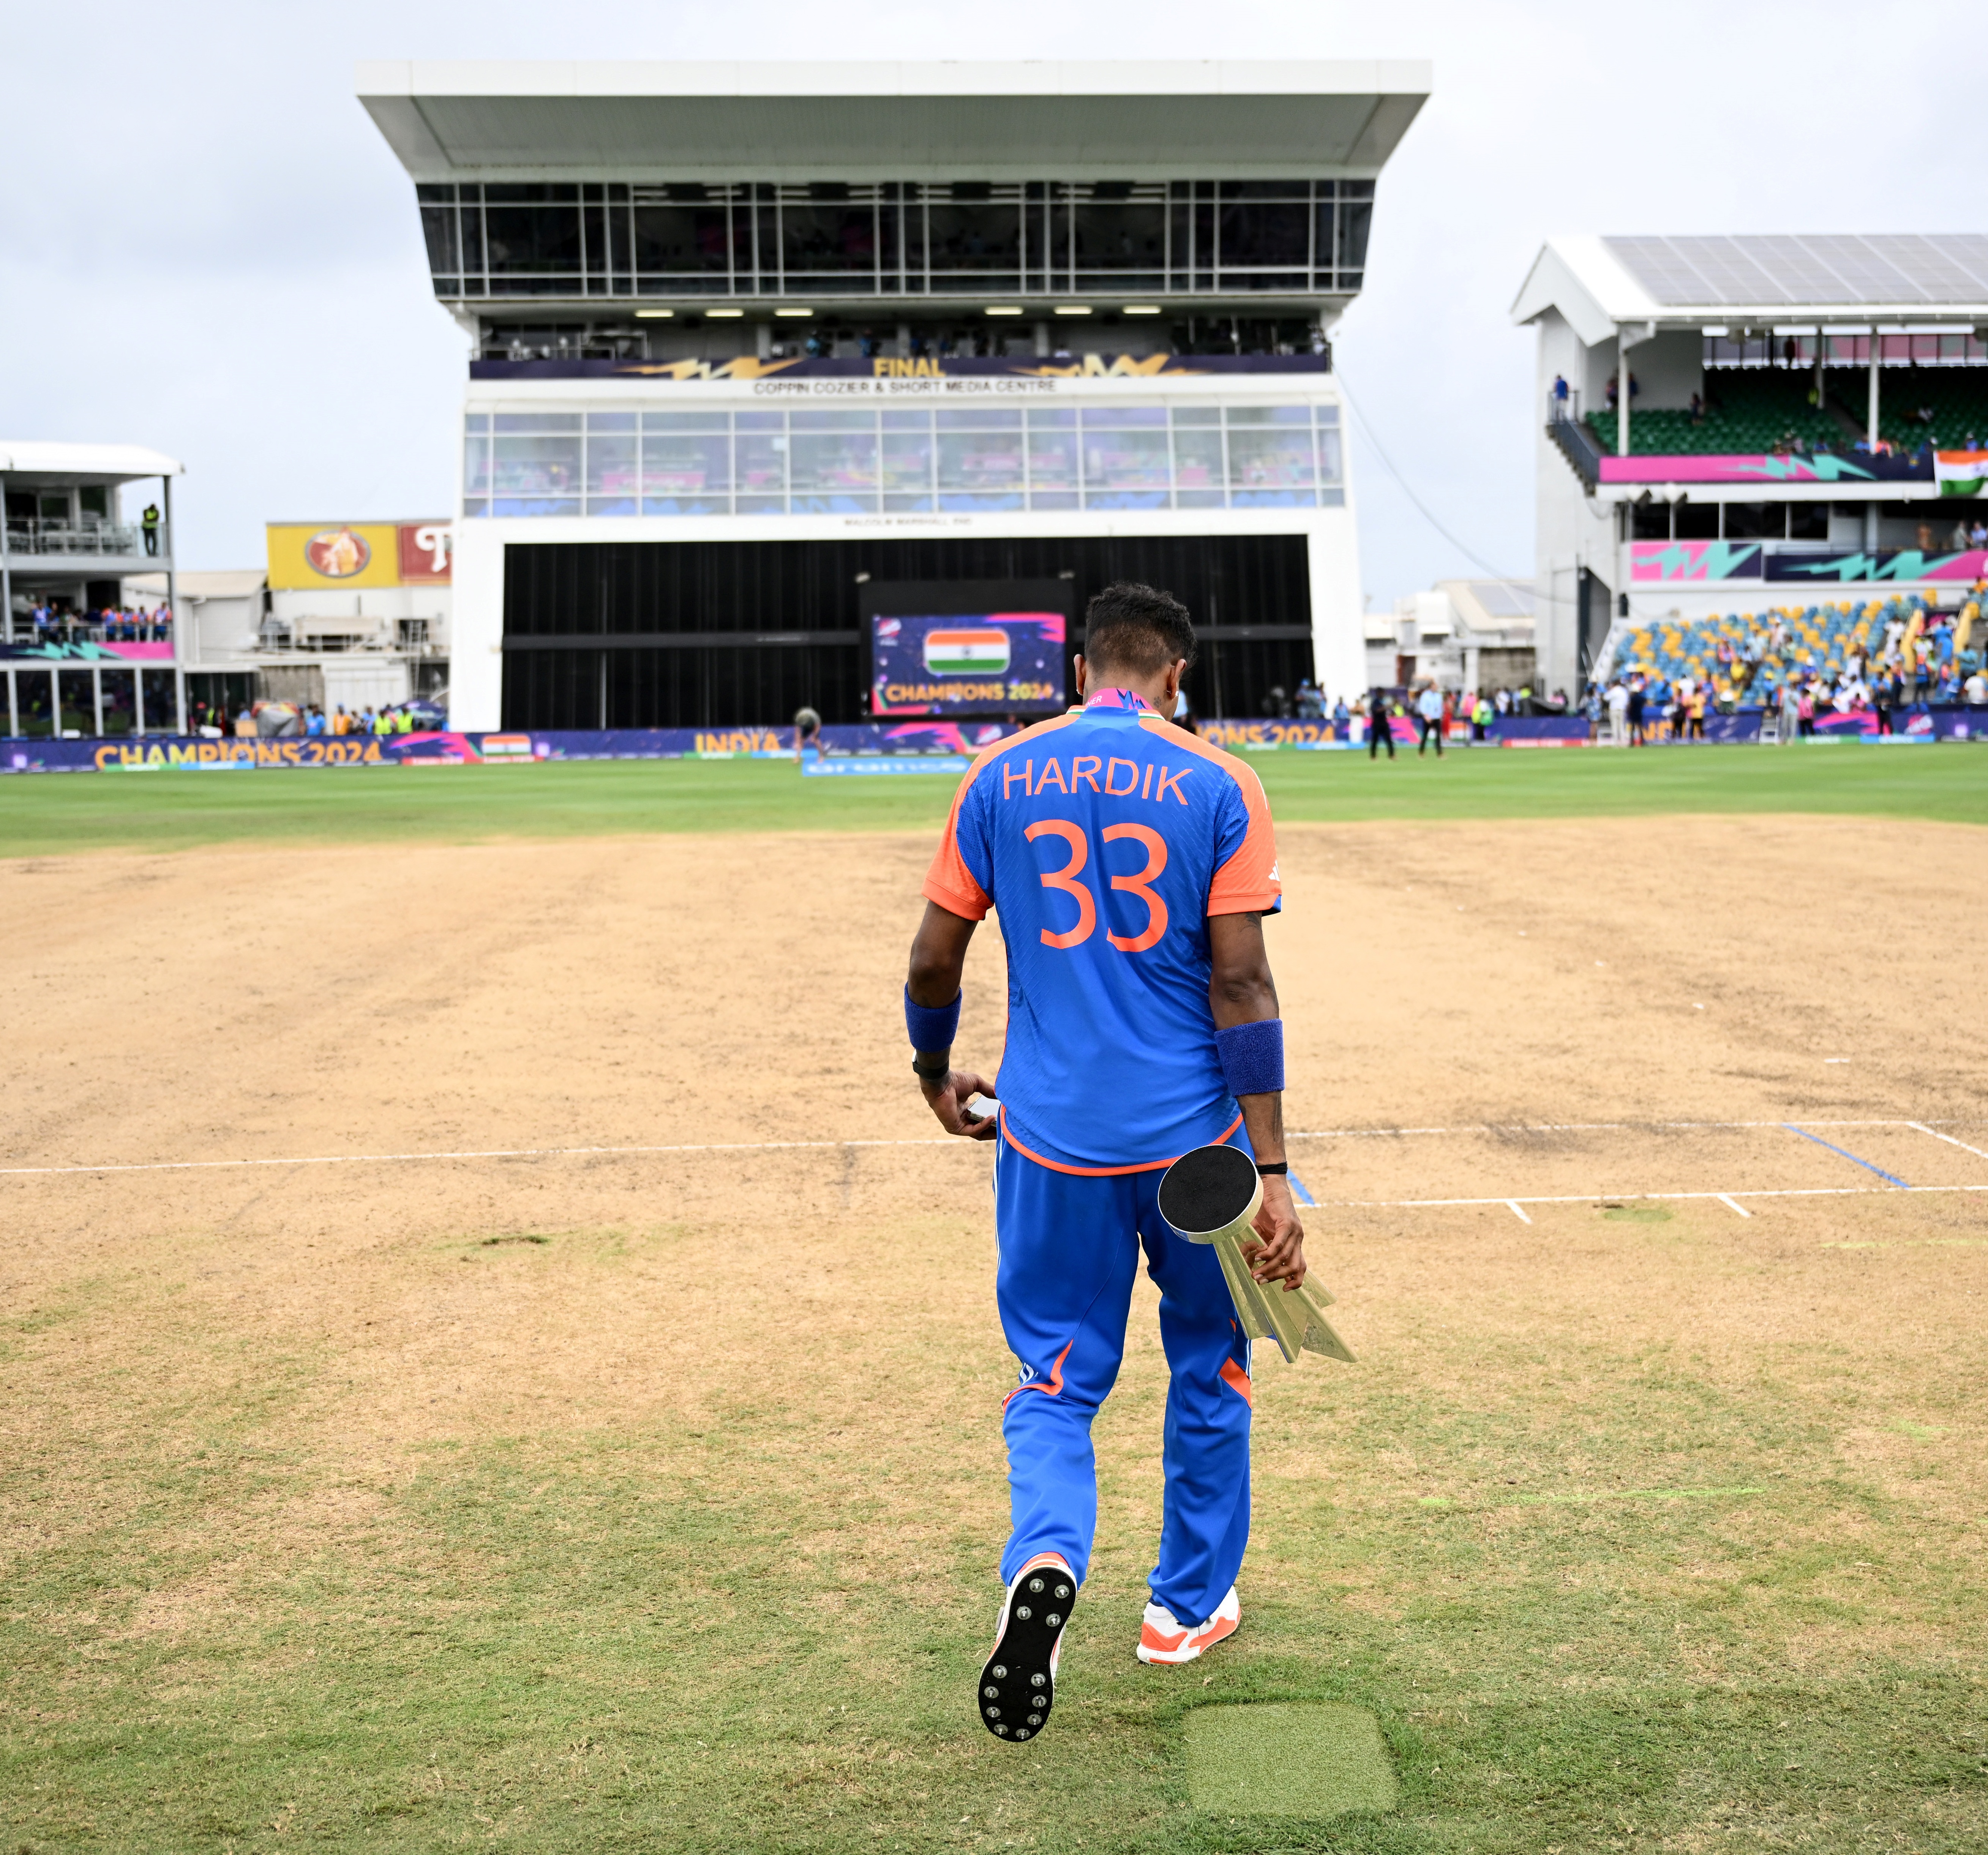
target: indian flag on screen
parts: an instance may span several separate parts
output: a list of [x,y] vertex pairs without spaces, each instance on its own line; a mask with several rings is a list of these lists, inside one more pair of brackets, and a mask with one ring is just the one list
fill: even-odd
[[1936,453],[1935,474],[1942,495],[1974,496],[1980,493],[1984,480],[1988,480],[1988,451],[1976,450],[1967,451],[1941,451]]
[[1009,634],[997,627],[976,626],[931,630],[923,641],[924,664],[928,674],[935,676],[998,675],[1006,673],[1011,659]]

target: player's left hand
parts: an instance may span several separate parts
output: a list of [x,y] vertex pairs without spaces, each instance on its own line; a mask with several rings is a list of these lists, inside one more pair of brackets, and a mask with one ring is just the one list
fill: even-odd
[[994,1100],[994,1087],[975,1073],[950,1069],[942,1082],[919,1077],[920,1089],[938,1119],[949,1134],[984,1141],[996,1137],[999,1123],[994,1116],[977,1116],[968,1111],[965,1103],[977,1093]]
[[1242,1245],[1242,1252],[1259,1283],[1283,1282],[1286,1292],[1301,1286],[1307,1270],[1303,1252],[1303,1231],[1286,1177],[1273,1174],[1263,1178],[1263,1201],[1253,1226],[1259,1241]]

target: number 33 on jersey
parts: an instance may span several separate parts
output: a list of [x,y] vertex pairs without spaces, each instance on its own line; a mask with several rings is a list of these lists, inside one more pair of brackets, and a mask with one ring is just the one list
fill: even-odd
[[1259,779],[1249,766],[1160,718],[1129,691],[1097,691],[1084,708],[1040,724],[984,752],[962,782],[922,893],[930,901],[969,920],[996,911],[1008,954],[1009,1015],[998,1089],[1009,1142],[1048,1165],[1090,1174],[1145,1169],[1224,1135],[1239,1113],[1221,1078],[1209,1002],[1209,915],[1278,911],[1282,903],[1273,826]]

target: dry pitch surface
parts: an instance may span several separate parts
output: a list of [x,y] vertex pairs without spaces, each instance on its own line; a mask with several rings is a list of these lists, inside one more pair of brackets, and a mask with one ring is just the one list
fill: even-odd
[[[986,1152],[927,1141],[895,1005],[928,844],[923,836],[634,838],[551,844],[113,855],[4,864],[6,1167],[286,1163],[5,1175],[5,1822],[10,1849],[659,1848],[1979,1849],[1988,1836],[1981,1675],[1988,1047],[1968,976],[1988,909],[1988,859],[1970,826],[1775,819],[1286,829],[1287,915],[1270,930],[1291,1040],[1297,1168],[1320,1199],[1309,1245],[1361,1366],[1259,1365],[1256,1521],[1241,1636],[1200,1667],[1146,1671],[1131,1655],[1158,1519],[1156,1439],[1165,1374],[1143,1281],[1124,1377],[1097,1429],[1104,1492],[1097,1560],[1067,1647],[1055,1732],[1026,1753],[989,1741],[968,1711],[1006,1517],[997,1412],[1011,1370],[993,1316]],[[1308,1824],[1198,1812],[1182,1756],[1186,1711],[1204,1703],[1324,1699],[1378,1714],[1401,1779],[1398,1812]],[[1003,979],[991,926],[970,963],[962,1054],[994,1062]],[[306,1161],[506,1149],[514,1157]]]

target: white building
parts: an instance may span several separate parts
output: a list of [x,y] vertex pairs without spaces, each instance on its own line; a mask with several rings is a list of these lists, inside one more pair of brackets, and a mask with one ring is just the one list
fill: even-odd
[[1430,590],[1408,595],[1397,601],[1393,616],[1376,624],[1370,614],[1368,637],[1368,681],[1373,687],[1405,688],[1431,681],[1445,690],[1492,694],[1503,688],[1513,692],[1535,684],[1534,590],[1529,583],[1494,578],[1441,579]]
[[[1542,248],[1511,309],[1514,322],[1537,326],[1538,645],[1542,682],[1573,691],[1601,654],[1611,627],[1910,589],[1936,595],[1963,590],[1988,566],[1988,553],[1955,542],[1955,528],[1981,519],[1977,493],[1988,468],[1963,455],[1988,438],[1988,236],[1561,237]],[[1625,419],[1615,417],[1625,360],[1631,382]]]
[[451,684],[452,723],[466,728],[769,725],[808,701],[834,721],[867,714],[871,619],[898,591],[938,612],[980,609],[1003,587],[1062,588],[1069,617],[1113,579],[1147,579],[1184,598],[1205,641],[1190,688],[1201,712],[1250,715],[1272,685],[1357,688],[1365,671],[1350,461],[1329,357],[1331,329],[1362,285],[1377,177],[1428,91],[1425,64],[363,65],[360,96],[415,183],[437,296],[470,336]]

